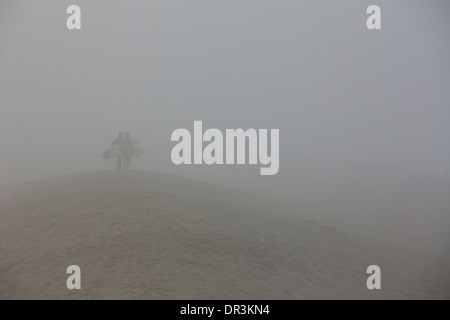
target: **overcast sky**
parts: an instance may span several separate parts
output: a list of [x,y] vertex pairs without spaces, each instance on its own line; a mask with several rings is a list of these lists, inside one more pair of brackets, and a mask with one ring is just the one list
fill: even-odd
[[[301,170],[301,164],[305,159],[346,162],[428,172],[444,176],[450,173],[450,1],[302,1],[296,0],[274,1],[257,0],[121,1],[117,0],[75,1],[48,0],[42,1],[0,0],[0,144],[2,148],[0,164],[0,186],[38,178],[88,170],[113,169],[115,164],[100,157],[119,131],[129,131],[147,151],[147,156],[134,159],[131,167],[196,176],[196,170],[204,170],[197,178],[236,179],[243,175],[259,176],[259,166],[234,166],[202,168],[175,167],[170,160],[172,130],[179,128],[193,129],[193,120],[203,120],[203,128],[280,128],[280,174],[290,175],[292,170]],[[370,32],[366,27],[366,7],[376,3],[382,8],[382,30]],[[82,31],[69,31],[66,27],[66,7],[75,3],[82,8]],[[264,177],[264,182],[269,184],[278,177]]]

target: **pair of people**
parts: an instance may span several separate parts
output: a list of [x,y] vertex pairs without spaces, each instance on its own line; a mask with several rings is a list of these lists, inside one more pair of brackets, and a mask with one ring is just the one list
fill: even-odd
[[131,161],[133,148],[132,139],[131,141],[129,133],[125,133],[125,137],[123,132],[119,132],[118,138],[115,139],[112,143],[113,146],[118,146],[119,152],[118,150],[117,161],[117,169],[120,170],[125,169],[129,169],[129,165]]

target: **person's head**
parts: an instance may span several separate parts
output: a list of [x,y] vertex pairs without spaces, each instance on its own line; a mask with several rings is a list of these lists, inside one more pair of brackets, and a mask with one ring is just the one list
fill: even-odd
[[122,138],[124,134],[123,132],[119,132],[119,136],[118,134],[119,138]]

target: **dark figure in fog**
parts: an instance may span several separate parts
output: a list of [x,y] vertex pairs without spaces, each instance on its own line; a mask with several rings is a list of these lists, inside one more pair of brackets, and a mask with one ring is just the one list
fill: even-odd
[[112,145],[117,147],[117,170],[121,170],[122,169],[123,161],[124,156],[123,158],[122,146],[124,138],[123,137],[123,132],[119,132],[119,134],[117,138],[112,142]]
[[128,134],[127,132],[125,136],[122,140],[122,144],[121,147],[123,158],[123,165],[124,169],[129,169],[129,164],[131,161],[133,150],[133,146],[132,141],[130,138],[129,132]]

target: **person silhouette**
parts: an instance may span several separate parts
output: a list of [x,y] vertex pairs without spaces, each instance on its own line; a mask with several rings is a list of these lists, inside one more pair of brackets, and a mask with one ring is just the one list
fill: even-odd
[[112,146],[116,146],[117,152],[117,170],[121,170],[123,165],[123,155],[122,150],[123,136],[123,132],[119,132],[118,137],[112,142]]
[[121,148],[123,156],[123,168],[125,169],[129,169],[129,165],[131,161],[133,150],[133,144],[131,139],[130,138],[130,134],[128,133],[126,133],[124,138],[122,140]]

